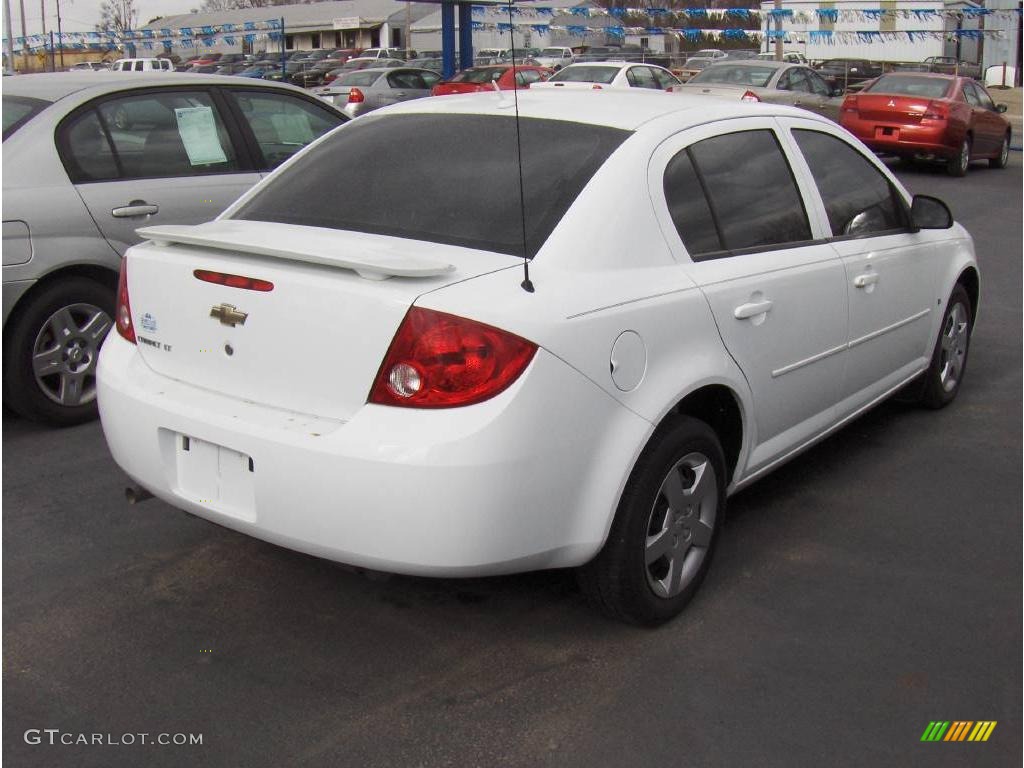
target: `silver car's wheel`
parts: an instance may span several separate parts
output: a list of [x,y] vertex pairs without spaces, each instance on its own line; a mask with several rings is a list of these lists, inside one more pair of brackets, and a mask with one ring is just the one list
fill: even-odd
[[25,417],[55,426],[67,426],[84,422],[97,417],[96,371],[100,347],[113,326],[114,304],[114,277],[111,273],[109,285],[81,275],[56,275],[26,295],[14,309],[4,330],[3,365],[3,402]]
[[962,372],[965,366],[968,342],[969,326],[969,320],[967,310],[964,304],[958,302],[951,307],[944,319],[944,324],[941,332],[940,345],[941,357],[939,379],[944,392],[953,392],[960,383]]
[[958,283],[954,288],[947,303],[929,367],[922,376],[921,388],[918,397],[921,403],[931,408],[941,408],[953,401],[956,397],[962,384],[967,367],[972,323],[971,299],[963,285]]
[[47,398],[61,406],[74,407],[93,402],[96,396],[95,375],[100,346],[114,323],[111,318],[102,308],[86,303],[78,303],[57,309],[44,323],[37,334],[32,353],[33,374],[40,389]]
[[650,513],[645,548],[646,574],[648,584],[655,594],[663,598],[671,598],[681,593],[692,581],[707,554],[714,530],[718,503],[717,481],[714,468],[707,456],[695,451],[685,456],[671,468],[663,480]]
[[608,614],[627,621],[651,625],[665,622],[679,613],[693,597],[708,570],[725,511],[726,463],[717,434],[705,423],[689,416],[673,415],[661,424],[643,451],[628,480],[605,544],[596,557],[578,571],[580,585],[588,599]]

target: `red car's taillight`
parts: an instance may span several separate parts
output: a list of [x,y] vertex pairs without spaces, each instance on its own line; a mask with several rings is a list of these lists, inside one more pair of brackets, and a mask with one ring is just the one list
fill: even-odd
[[948,105],[942,102],[930,101],[925,111],[922,116],[922,119],[943,121],[947,119],[949,114],[949,110]]
[[127,283],[127,258],[123,258],[121,264],[117,294],[116,317],[116,327],[119,334],[133,344],[137,344],[137,342],[132,320]]
[[354,87],[350,89],[348,99],[348,103],[361,103],[365,101],[365,97],[363,93],[360,89]]
[[760,102],[760,99],[757,94],[749,90],[747,90],[741,98],[741,101],[748,102]]
[[847,96],[844,100],[841,107],[841,112],[857,114],[858,112],[858,102],[856,96]]
[[501,393],[520,376],[532,359],[537,349],[536,345],[511,333],[468,319],[432,310],[414,307],[408,311],[391,344],[368,397],[369,403],[417,408],[441,408],[463,406],[481,402]]

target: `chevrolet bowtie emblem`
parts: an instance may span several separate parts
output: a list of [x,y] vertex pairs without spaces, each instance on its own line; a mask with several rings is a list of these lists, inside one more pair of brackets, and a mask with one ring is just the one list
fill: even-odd
[[245,321],[247,317],[247,313],[239,311],[234,305],[223,303],[212,308],[211,307],[210,316],[218,319],[221,324],[233,327],[236,325],[244,325]]

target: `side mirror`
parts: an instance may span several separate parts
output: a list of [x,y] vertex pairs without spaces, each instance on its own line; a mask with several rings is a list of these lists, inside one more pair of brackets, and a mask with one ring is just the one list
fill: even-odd
[[947,205],[940,199],[925,195],[915,195],[912,200],[911,211],[911,218],[912,226],[917,229],[947,229],[953,226],[953,216]]
[[1001,103],[996,105],[996,111],[999,113],[1006,113],[1008,108],[1006,104]]

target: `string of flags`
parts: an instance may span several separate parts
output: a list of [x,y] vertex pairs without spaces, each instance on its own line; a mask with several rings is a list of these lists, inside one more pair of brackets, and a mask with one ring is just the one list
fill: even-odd
[[[578,38],[602,34],[616,39],[634,35],[649,36],[674,35],[689,42],[730,40],[759,42],[765,39],[792,41],[796,32],[785,28],[790,26],[881,21],[885,19],[911,19],[923,22],[953,19],[1003,19],[1020,16],[1021,9],[958,8],[858,9],[819,8],[804,10],[785,9],[643,8],[559,8],[536,6],[473,5],[473,30],[506,33],[517,29],[543,35],[556,31]],[[87,50],[109,50],[133,46],[146,51],[162,51],[172,46],[184,49],[263,42],[279,42],[283,33],[280,18],[190,27],[129,30],[119,33],[112,31],[68,32],[12,38],[14,51]],[[813,42],[832,44],[856,42],[901,41],[927,39],[978,39],[1005,34],[1001,29],[902,30],[885,32],[874,30],[818,30],[800,30]],[[738,26],[718,29],[698,28],[687,25],[696,21],[704,23],[722,21]],[[580,24],[550,24],[556,16],[579,18]],[[604,24],[598,27],[584,23],[590,19],[602,19]],[[770,19],[772,28],[764,31],[755,27]]]

